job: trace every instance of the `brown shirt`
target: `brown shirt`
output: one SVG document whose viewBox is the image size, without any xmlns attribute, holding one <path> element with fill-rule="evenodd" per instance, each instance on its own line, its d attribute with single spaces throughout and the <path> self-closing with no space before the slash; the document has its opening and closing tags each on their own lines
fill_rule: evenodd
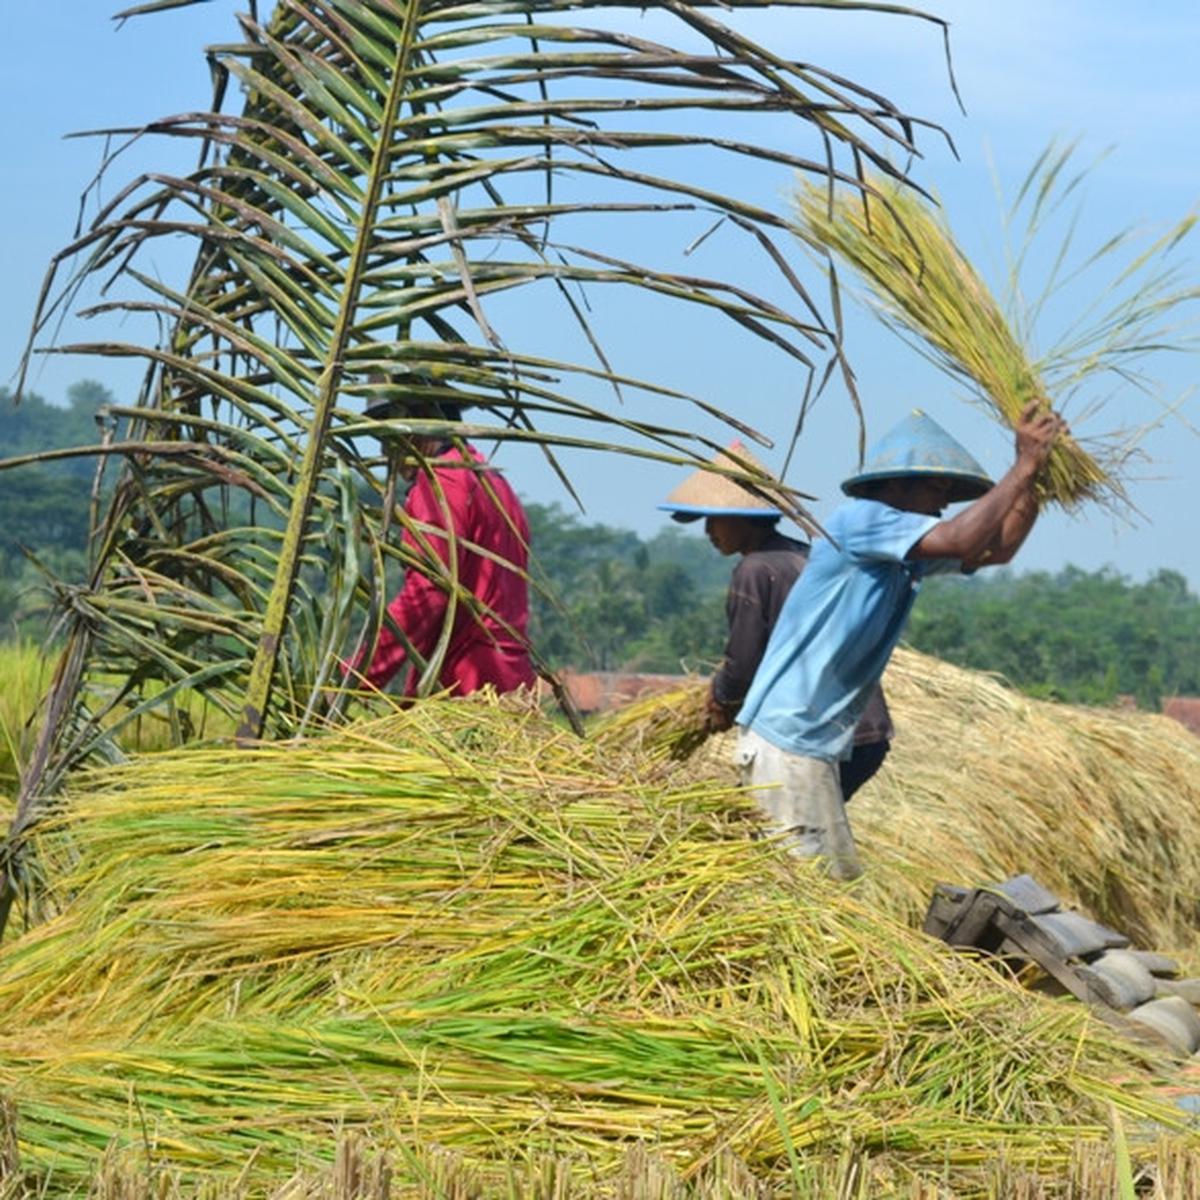
<svg viewBox="0 0 1200 1200">
<path fill-rule="evenodd" d="M 713 678 L 712 692 L 715 699 L 725 707 L 739 706 L 748 691 L 782 606 L 792 586 L 806 565 L 809 547 L 774 531 L 759 548 L 743 555 L 732 574 L 726 600 L 726 612 L 729 632 L 721 667 Z"/>
</svg>

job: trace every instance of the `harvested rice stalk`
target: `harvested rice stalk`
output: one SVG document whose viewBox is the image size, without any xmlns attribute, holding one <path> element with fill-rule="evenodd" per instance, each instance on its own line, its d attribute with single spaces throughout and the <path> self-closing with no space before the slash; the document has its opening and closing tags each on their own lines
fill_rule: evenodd
<svg viewBox="0 0 1200 1200">
<path fill-rule="evenodd" d="M 635 753 L 650 761 L 665 760 L 676 763 L 688 760 L 709 738 L 706 702 L 709 689 L 708 679 L 698 678 L 685 681 L 677 688 L 622 706 L 603 718 L 592 732 L 592 738 L 605 747 Z"/>
<path fill-rule="evenodd" d="M 972 381 L 1011 428 L 1030 401 L 1046 394 L 1036 367 L 1016 339 L 995 299 L 958 247 L 944 219 L 913 192 L 883 186 L 863 195 L 841 192 L 830 207 L 828 191 L 805 182 L 795 196 L 803 237 L 811 244 L 836 253 L 856 271 L 870 287 L 877 305 L 890 321 L 924 340 L 934 350 L 934 359 L 950 373 Z M 1065 436 L 1054 448 L 1037 484 L 1040 503 L 1052 501 L 1069 508 L 1084 500 L 1119 494 L 1119 487 L 1102 466 L 1072 439 Z"/>
<path fill-rule="evenodd" d="M 1195 298 L 1196 289 L 1176 289 L 1174 273 L 1167 270 L 1142 278 L 1191 228 L 1195 218 L 1187 218 L 1120 272 L 1108 291 L 1133 290 L 1133 295 L 1115 299 L 1089 330 L 1071 330 L 1062 344 L 1038 360 L 1026 347 L 1031 330 L 1018 333 L 955 241 L 944 218 L 912 190 L 870 179 L 862 193 L 841 191 L 831 199 L 828 190 L 803 181 L 793 197 L 800 236 L 811 245 L 848 263 L 869 289 L 871 303 L 888 324 L 910 339 L 937 365 L 974 389 L 1011 429 L 1027 404 L 1060 388 L 1068 393 L 1093 374 L 1112 370 L 1128 383 L 1145 384 L 1130 367 L 1139 358 L 1162 348 L 1180 348 L 1188 341 L 1160 323 L 1181 302 Z M 1070 509 L 1089 499 L 1124 508 L 1124 489 L 1116 473 L 1131 447 L 1109 447 L 1100 462 L 1070 437 L 1055 446 L 1039 483 L 1040 499 Z M 1038 229 L 1069 151 L 1045 156 L 1020 193 L 1037 195 L 1029 220 L 1031 238 Z M 1093 258 L 1093 263 L 1126 246 L 1127 237 L 1112 238 Z"/>
<path fill-rule="evenodd" d="M 747 834 L 748 803 L 725 781 L 698 782 L 570 735 L 535 712 L 470 700 L 427 705 L 317 741 L 244 750 L 192 748 L 77 777 L 67 807 L 39 833 L 61 889 L 61 915 L 0 947 L 0 1093 L 16 1101 L 22 1172 L 48 1196 L 80 1191 L 106 1154 L 156 1172 L 177 1172 L 183 1189 L 265 1195 L 297 1169 L 329 1164 L 337 1131 L 379 1143 L 445 1148 L 470 1173 L 560 1161 L 570 1178 L 555 1195 L 612 1196 L 631 1146 L 650 1146 L 685 1179 L 701 1179 L 722 1156 L 732 1156 L 768 1195 L 792 1190 L 793 1157 L 815 1167 L 847 1152 L 892 1156 L 903 1172 L 946 1180 L 946 1194 L 983 1194 L 980 1172 L 994 1158 L 1053 1177 L 1064 1173 L 1079 1141 L 1105 1141 L 1110 1101 L 1132 1126 L 1156 1122 L 1194 1148 L 1184 1115 L 1155 1100 L 1142 1057 L 1092 1025 L 1087 1010 L 1031 996 Z M 418 1171 L 397 1163 L 396 1194 L 421 1194 Z"/>
</svg>

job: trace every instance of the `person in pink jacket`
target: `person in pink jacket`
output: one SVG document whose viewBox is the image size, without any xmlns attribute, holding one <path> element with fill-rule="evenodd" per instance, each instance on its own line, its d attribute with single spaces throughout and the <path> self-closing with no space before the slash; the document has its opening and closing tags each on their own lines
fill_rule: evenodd
<svg viewBox="0 0 1200 1200">
<path fill-rule="evenodd" d="M 512 487 L 471 445 L 442 436 L 415 436 L 410 440 L 423 459 L 400 467 L 411 485 L 403 506 L 409 522 L 402 536 L 402 546 L 411 558 L 401 589 L 390 604 L 373 654 L 360 653 L 354 665 L 368 684 L 381 689 L 403 669 L 402 694 L 416 696 L 424 665 L 434 656 L 447 619 L 451 629 L 436 681 L 438 687 L 462 697 L 490 684 L 501 694 L 536 682 L 527 639 L 529 612 L 527 573 L 530 535 L 527 517 Z M 397 415 L 396 401 L 370 406 L 368 414 L 376 417 Z M 412 417 L 445 416 L 445 411 L 418 411 L 410 405 L 404 410 Z"/>
</svg>

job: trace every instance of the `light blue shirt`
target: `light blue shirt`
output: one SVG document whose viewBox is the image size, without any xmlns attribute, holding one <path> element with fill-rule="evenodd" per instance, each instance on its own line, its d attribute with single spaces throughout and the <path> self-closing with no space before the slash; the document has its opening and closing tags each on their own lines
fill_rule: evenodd
<svg viewBox="0 0 1200 1200">
<path fill-rule="evenodd" d="M 815 543 L 808 566 L 789 593 L 737 720 L 784 751 L 834 761 L 850 755 L 854 730 L 872 687 L 880 678 L 900 636 L 922 578 L 931 573 L 962 569 L 959 560 L 906 560 L 906 555 L 941 518 L 899 510 L 876 500 L 854 499 L 837 510 L 825 525 L 830 538 Z"/>
</svg>

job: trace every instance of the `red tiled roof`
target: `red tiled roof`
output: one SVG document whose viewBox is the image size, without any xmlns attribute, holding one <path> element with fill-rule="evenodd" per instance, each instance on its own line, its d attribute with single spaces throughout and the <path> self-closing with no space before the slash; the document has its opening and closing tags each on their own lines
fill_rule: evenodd
<svg viewBox="0 0 1200 1200">
<path fill-rule="evenodd" d="M 1180 722 L 1193 733 L 1200 734 L 1200 697 L 1185 696 L 1167 698 L 1162 701 L 1162 713 Z"/>
<path fill-rule="evenodd" d="M 610 710 L 647 696 L 671 690 L 680 686 L 686 676 L 665 674 L 643 674 L 612 672 L 580 673 L 564 671 L 561 676 L 562 681 L 580 712 L 586 714 Z"/>
</svg>

